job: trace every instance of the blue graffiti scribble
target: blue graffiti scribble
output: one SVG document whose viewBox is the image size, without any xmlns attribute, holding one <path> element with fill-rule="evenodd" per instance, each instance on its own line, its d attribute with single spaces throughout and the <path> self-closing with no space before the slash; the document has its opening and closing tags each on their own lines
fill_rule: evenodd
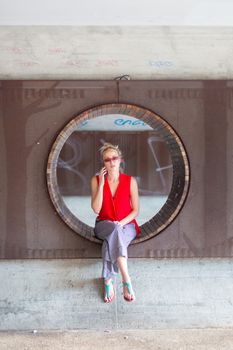
<svg viewBox="0 0 233 350">
<path fill-rule="evenodd" d="M 128 125 L 135 126 L 139 125 L 143 126 L 147 126 L 147 124 L 139 120 L 134 120 L 136 121 L 130 120 L 127 119 L 127 120 L 119 118 L 120 119 L 116 119 L 114 122 L 115 125 L 120 126 Z"/>
</svg>

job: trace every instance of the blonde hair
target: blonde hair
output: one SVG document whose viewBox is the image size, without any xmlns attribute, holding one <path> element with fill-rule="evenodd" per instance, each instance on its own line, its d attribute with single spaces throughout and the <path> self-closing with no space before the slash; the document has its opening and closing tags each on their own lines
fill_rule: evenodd
<svg viewBox="0 0 233 350">
<path fill-rule="evenodd" d="M 121 159 L 122 155 L 122 153 L 118 146 L 119 145 L 114 145 L 110 143 L 104 143 L 102 147 L 99 150 L 102 158 L 103 158 L 103 154 L 108 150 L 110 149 L 115 150 L 118 154 L 118 155 Z"/>
</svg>

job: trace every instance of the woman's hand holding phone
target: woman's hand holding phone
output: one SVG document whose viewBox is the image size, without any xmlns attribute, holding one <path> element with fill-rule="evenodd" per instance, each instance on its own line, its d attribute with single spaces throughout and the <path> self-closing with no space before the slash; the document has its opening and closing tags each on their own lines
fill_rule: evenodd
<svg viewBox="0 0 233 350">
<path fill-rule="evenodd" d="M 107 171 L 106 167 L 102 167 L 104 168 L 101 168 L 99 175 L 99 185 L 102 186 L 104 185 L 105 177 L 106 173 L 107 175 Z"/>
</svg>

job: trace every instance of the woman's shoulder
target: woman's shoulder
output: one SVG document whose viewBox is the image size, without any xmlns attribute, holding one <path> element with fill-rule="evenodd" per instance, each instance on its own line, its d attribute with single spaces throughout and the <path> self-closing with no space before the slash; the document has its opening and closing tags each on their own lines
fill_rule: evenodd
<svg viewBox="0 0 233 350">
<path fill-rule="evenodd" d="M 131 178 L 131 176 L 127 174 L 121 172 L 120 175 L 122 177 L 126 179 L 129 178 Z"/>
<path fill-rule="evenodd" d="M 98 182 L 99 178 L 99 175 L 98 174 L 94 174 L 96 175 L 92 176 L 91 181 L 93 183 Z"/>
<path fill-rule="evenodd" d="M 121 176 L 126 179 L 130 181 L 130 180 L 134 181 L 135 180 L 136 181 L 135 177 L 132 176 L 124 173 L 121 173 Z"/>
<path fill-rule="evenodd" d="M 123 183 L 127 184 L 126 183 L 130 186 L 135 185 L 136 181 L 137 182 L 135 178 L 135 177 L 132 176 L 127 174 L 121 174 L 123 181 Z"/>
</svg>

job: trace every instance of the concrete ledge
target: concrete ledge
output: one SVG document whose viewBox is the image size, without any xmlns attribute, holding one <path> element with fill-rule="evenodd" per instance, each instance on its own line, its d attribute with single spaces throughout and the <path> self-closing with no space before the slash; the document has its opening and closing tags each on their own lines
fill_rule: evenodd
<svg viewBox="0 0 233 350">
<path fill-rule="evenodd" d="M 233 329 L 189 329 L 184 330 L 180 329 L 166 330 L 133 330 L 105 332 L 103 331 L 87 331 L 47 332 L 40 332 L 32 334 L 24 332 L 0 332 L 0 346 L 1 350 L 16 350 L 20 349 L 49 350 L 56 349 L 77 350 L 110 350 L 131 350 L 129 349 L 146 350 L 150 349 L 157 350 L 165 349 L 168 350 L 226 350 L 232 349 L 233 343 Z"/>
<path fill-rule="evenodd" d="M 125 302 L 122 296 L 122 289 L 120 275 L 116 280 L 116 300 L 110 304 L 105 304 L 102 300 L 103 289 L 101 275 L 101 259 L 68 259 L 64 260 L 0 260 L 0 279 L 2 283 L 0 290 L 0 330 L 62 330 L 66 329 L 111 330 L 188 328 L 233 327 L 233 259 L 129 259 L 129 268 L 137 299 L 134 304 Z"/>
<path fill-rule="evenodd" d="M 123 25 L 103 25 L 103 20 L 100 25 L 72 25 L 69 17 L 69 25 L 2 25 L 0 29 L 1 52 L 0 59 L 0 79 L 42 79 L 49 80 L 53 79 L 68 80 L 111 80 L 126 73 L 134 80 L 195 79 L 233 79 L 233 64 L 231 58 L 232 37 L 233 35 L 232 20 L 229 14 L 230 23 L 229 27 L 226 20 L 222 26 L 190 25 L 175 25 L 154 25 L 152 21 L 149 25 L 128 25 L 129 21 Z M 213 0 L 206 10 L 211 8 L 211 13 L 213 6 Z M 210 18 L 209 13 L 205 18 L 205 24 Z M 218 9 L 224 9 L 221 1 Z M 177 10 L 178 2 L 174 5 Z M 128 13 L 132 14 L 132 7 Z M 140 13 L 143 6 L 140 5 Z M 4 11 L 4 6 L 0 9 Z"/>
</svg>

